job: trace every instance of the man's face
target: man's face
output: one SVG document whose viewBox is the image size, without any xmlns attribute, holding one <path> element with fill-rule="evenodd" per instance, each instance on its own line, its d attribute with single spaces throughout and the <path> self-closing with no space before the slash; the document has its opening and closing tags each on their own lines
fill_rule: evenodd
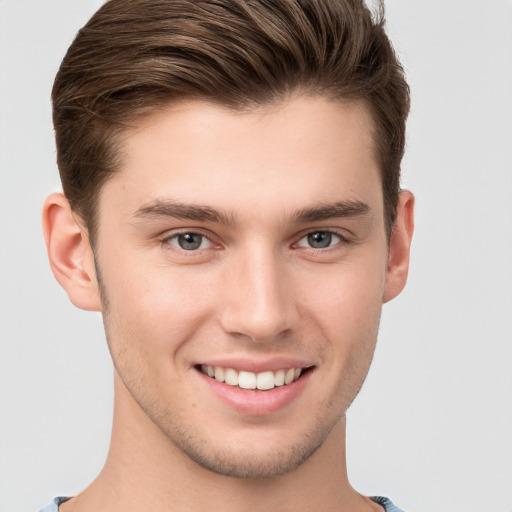
<svg viewBox="0 0 512 512">
<path fill-rule="evenodd" d="M 321 98 L 295 97 L 288 101 L 242 114 L 199 101 L 173 104 L 141 123 L 124 137 L 122 169 L 104 186 L 99 201 L 100 218 L 97 245 L 97 262 L 101 276 L 104 316 L 110 350 L 125 393 L 181 452 L 215 472 L 236 476 L 260 477 L 278 475 L 296 467 L 320 446 L 343 415 L 364 381 L 374 350 L 386 282 L 387 247 L 380 176 L 374 159 L 370 116 L 362 104 L 337 104 Z"/>
</svg>

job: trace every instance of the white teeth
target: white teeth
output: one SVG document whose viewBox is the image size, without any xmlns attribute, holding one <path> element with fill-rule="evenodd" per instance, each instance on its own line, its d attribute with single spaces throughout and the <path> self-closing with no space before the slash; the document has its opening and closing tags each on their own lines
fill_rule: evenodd
<svg viewBox="0 0 512 512">
<path fill-rule="evenodd" d="M 257 377 L 257 389 L 262 390 L 266 390 L 274 388 L 274 382 L 275 380 L 274 375 L 272 371 L 266 371 L 268 372 L 263 372 L 258 374 Z"/>
<path fill-rule="evenodd" d="M 239 382 L 239 377 L 238 372 L 233 369 L 229 368 L 230 369 L 226 369 L 225 376 L 225 382 L 230 385 L 233 386 L 237 386 Z"/>
<path fill-rule="evenodd" d="M 283 386 L 285 382 L 285 371 L 283 370 L 278 370 L 275 374 L 275 386 Z"/>
<path fill-rule="evenodd" d="M 269 390 L 275 387 L 290 384 L 299 378 L 303 370 L 302 368 L 281 369 L 276 371 L 265 371 L 257 374 L 253 372 L 243 371 L 239 372 L 232 368 L 225 368 L 217 366 L 206 365 L 202 364 L 200 368 L 204 374 L 220 382 L 224 382 L 231 386 L 238 386 L 244 389 L 252 390 L 256 389 L 261 390 Z"/>
<path fill-rule="evenodd" d="M 239 380 L 238 384 L 240 388 L 247 389 L 256 389 L 257 379 L 255 374 L 251 372 L 243 371 L 242 370 L 239 374 Z"/>
<path fill-rule="evenodd" d="M 285 381 L 284 379 L 285 384 L 287 384 L 291 383 L 294 379 L 295 374 L 295 370 L 294 369 L 290 369 L 286 372 L 285 377 Z"/>
<path fill-rule="evenodd" d="M 219 367 L 215 367 L 214 374 L 216 380 L 220 382 L 224 382 L 225 380 L 225 372 L 223 368 Z"/>
</svg>

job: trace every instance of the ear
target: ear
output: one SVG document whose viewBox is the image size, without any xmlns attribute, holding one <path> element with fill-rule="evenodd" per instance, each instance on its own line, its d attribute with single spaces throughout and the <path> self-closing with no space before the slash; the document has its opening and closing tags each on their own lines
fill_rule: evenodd
<svg viewBox="0 0 512 512">
<path fill-rule="evenodd" d="M 402 291 L 405 286 L 408 274 L 410 250 L 411 243 L 414 227 L 414 196 L 410 191 L 402 190 L 399 196 L 399 201 L 397 209 L 397 214 L 390 238 L 388 260 L 386 274 L 386 282 L 383 302 L 388 302 L 394 298 Z"/>
<path fill-rule="evenodd" d="M 47 198 L 43 207 L 42 220 L 44 233 L 50 265 L 54 275 L 67 294 L 72 303 L 81 309 L 99 311 L 101 310 L 101 300 L 96 275 L 93 252 L 90 245 L 87 230 L 80 224 L 73 214 L 68 201 L 63 194 L 55 193 Z"/>
</svg>

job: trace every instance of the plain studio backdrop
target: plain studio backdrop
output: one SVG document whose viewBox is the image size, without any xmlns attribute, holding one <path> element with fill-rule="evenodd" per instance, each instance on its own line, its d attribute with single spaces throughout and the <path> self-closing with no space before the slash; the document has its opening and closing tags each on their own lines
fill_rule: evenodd
<svg viewBox="0 0 512 512">
<path fill-rule="evenodd" d="M 388 0 L 387 7 L 389 33 L 406 69 L 413 97 L 403 184 L 417 196 L 417 222 L 409 284 L 402 295 L 384 308 L 380 337 L 372 370 L 362 392 L 348 414 L 348 455 L 350 480 L 361 493 L 387 495 L 409 512 L 512 512 L 512 3 L 507 0 Z M 74 309 L 54 279 L 48 266 L 40 225 L 41 204 L 47 194 L 59 188 L 49 100 L 53 77 L 75 33 L 101 4 L 100 0 L 0 0 L 0 512 L 34 512 L 58 495 L 73 495 L 91 481 L 101 468 L 108 448 L 112 405 L 112 370 L 99 314 Z"/>
</svg>

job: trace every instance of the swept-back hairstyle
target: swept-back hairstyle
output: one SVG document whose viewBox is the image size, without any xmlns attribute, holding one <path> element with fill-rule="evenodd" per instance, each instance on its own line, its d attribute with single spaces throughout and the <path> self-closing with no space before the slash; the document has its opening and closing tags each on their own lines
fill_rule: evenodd
<svg viewBox="0 0 512 512">
<path fill-rule="evenodd" d="M 400 183 L 400 165 L 405 145 L 405 124 L 409 108 L 409 91 L 403 72 L 384 29 L 383 3 L 373 16 L 362 0 L 110 0 L 104 4 L 78 33 L 64 58 L 55 80 L 52 95 L 58 166 L 64 191 L 74 211 L 82 217 L 93 240 L 97 225 L 97 201 L 102 185 L 119 167 L 121 161 L 120 136 L 136 119 L 148 115 L 169 102 L 191 98 L 205 99 L 236 109 L 252 108 L 280 100 L 297 90 L 306 94 L 321 95 L 332 100 L 362 100 L 373 118 L 374 153 L 381 172 L 387 233 L 390 234 L 395 217 Z"/>
</svg>

